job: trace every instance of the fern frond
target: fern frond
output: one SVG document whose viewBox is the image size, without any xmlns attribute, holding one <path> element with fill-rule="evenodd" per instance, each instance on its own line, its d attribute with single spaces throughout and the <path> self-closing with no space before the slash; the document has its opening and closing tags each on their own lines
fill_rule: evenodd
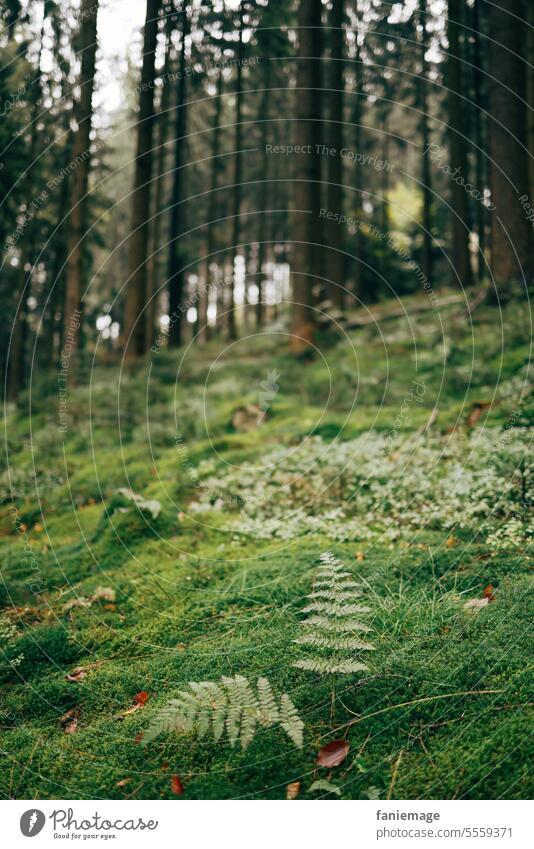
<svg viewBox="0 0 534 849">
<path fill-rule="evenodd" d="M 351 615 L 357 613 L 366 613 L 370 611 L 370 608 L 363 606 L 350 604 L 346 604 L 316 601 L 302 610 L 303 613 L 314 612 L 327 614 L 338 617 Z"/>
<path fill-rule="evenodd" d="M 315 659 L 304 659 L 296 661 L 293 665 L 296 668 L 321 674 L 334 674 L 339 673 L 346 674 L 361 671 L 367 671 L 368 667 L 365 664 L 348 660 L 338 661 L 334 661 L 327 659 L 313 658 Z"/>
<path fill-rule="evenodd" d="M 281 697 L 280 706 L 280 724 L 294 744 L 298 748 L 302 748 L 303 742 L 303 734 L 304 724 L 298 715 L 296 708 L 287 694 L 283 693 Z"/>
<path fill-rule="evenodd" d="M 262 725 L 266 727 L 279 721 L 279 711 L 268 679 L 259 677 L 257 685 L 259 708 L 260 713 L 259 720 Z"/>
<path fill-rule="evenodd" d="M 340 588 L 334 587 L 327 589 L 316 590 L 308 595 L 308 598 L 313 599 L 322 599 L 332 601 L 343 602 L 352 600 L 361 596 L 361 592 L 351 591 L 345 591 L 345 587 L 343 586 Z"/>
<path fill-rule="evenodd" d="M 308 603 L 301 613 L 310 614 L 302 623 L 303 634 L 297 637 L 293 642 L 308 649 L 310 653 L 309 657 L 297 660 L 293 665 L 297 668 L 324 674 L 342 673 L 347 674 L 368 669 L 357 657 L 353 657 L 354 653 L 373 650 L 374 646 L 354 635 L 358 632 L 368 632 L 372 629 L 353 617 L 368 613 L 370 609 L 358 601 L 362 594 L 362 586 L 356 582 L 343 564 L 329 551 L 320 556 L 321 563 L 312 590 L 308 596 Z"/>
<path fill-rule="evenodd" d="M 303 645 L 310 645 L 319 648 L 330 648 L 336 650 L 374 650 L 375 647 L 372 644 L 364 642 L 355 638 L 345 637 L 337 639 L 334 637 L 323 636 L 318 634 L 310 633 L 297 638 L 293 642 Z"/>
<path fill-rule="evenodd" d="M 258 725 L 265 727 L 279 724 L 295 744 L 301 747 L 303 725 L 293 704 L 287 695 L 283 693 L 278 704 L 268 679 L 259 677 L 255 693 L 247 678 L 237 675 L 233 677 L 222 676 L 220 684 L 215 682 L 189 682 L 190 690 L 180 691 L 177 697 L 157 713 L 143 737 L 143 744 L 149 743 L 162 733 L 175 732 L 203 737 L 211 730 L 215 741 L 219 741 L 226 729 L 229 744 L 233 747 L 238 741 L 244 750 L 248 747 L 255 735 Z"/>
<path fill-rule="evenodd" d="M 303 627 L 308 628 L 308 627 L 319 628 L 327 632 L 340 633 L 347 633 L 355 631 L 359 631 L 368 633 L 372 630 L 368 625 L 355 620 L 346 620 L 342 619 L 338 620 L 317 615 L 309 617 L 303 622 Z"/>
</svg>

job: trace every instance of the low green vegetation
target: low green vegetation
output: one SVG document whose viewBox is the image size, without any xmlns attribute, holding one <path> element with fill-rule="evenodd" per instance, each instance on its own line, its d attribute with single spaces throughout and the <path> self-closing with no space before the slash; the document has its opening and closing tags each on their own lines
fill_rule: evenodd
<svg viewBox="0 0 534 849">
<path fill-rule="evenodd" d="M 324 330 L 319 358 L 301 363 L 289 356 L 283 324 L 225 348 L 216 342 L 181 353 L 159 350 L 145 366 L 98 367 L 68 393 L 68 428 L 59 431 L 55 374 L 40 374 L 17 406 L 6 410 L 7 470 L 0 479 L 2 578 L 0 589 L 2 798 L 286 798 L 524 798 L 531 795 L 533 697 L 529 633 L 533 613 L 531 562 L 533 480 L 529 449 L 533 421 L 528 315 L 511 304 L 504 313 L 481 305 L 471 317 L 457 304 L 359 329 L 339 338 Z M 148 742 L 142 736 L 166 706 L 192 692 L 204 700 L 209 689 L 201 683 L 244 680 L 268 679 L 270 713 L 261 714 L 262 697 L 249 690 L 245 747 L 229 745 L 239 731 L 199 735 L 187 718 Z M 363 633 L 342 634 L 347 674 L 318 674 L 310 659 L 325 649 L 324 616 L 319 637 L 307 622 L 323 553 L 330 551 L 343 563 L 346 593 L 357 584 L 365 607 Z M 303 724 L 303 748 L 293 744 L 278 722 L 281 694 L 287 694 Z M 320 747 L 343 738 L 349 751 L 334 768 L 316 763 Z M 350 650 L 350 640 L 371 643 L 373 651 Z"/>
</svg>

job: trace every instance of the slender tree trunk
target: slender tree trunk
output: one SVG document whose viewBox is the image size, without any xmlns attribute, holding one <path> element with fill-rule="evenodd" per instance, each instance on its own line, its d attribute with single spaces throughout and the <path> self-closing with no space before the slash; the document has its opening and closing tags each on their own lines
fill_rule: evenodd
<svg viewBox="0 0 534 849">
<path fill-rule="evenodd" d="M 207 312 L 210 292 L 215 278 L 211 272 L 211 266 L 213 262 L 213 253 L 215 249 L 215 236 L 217 225 L 211 222 L 217 219 L 220 206 L 217 193 L 221 134 L 221 116 L 222 110 L 223 76 L 219 70 L 217 81 L 217 91 L 215 101 L 215 107 L 212 132 L 211 167 L 209 214 L 210 221 L 207 226 L 205 269 L 204 273 L 205 285 L 200 294 L 199 309 L 199 316 L 200 336 L 202 340 L 209 340 L 211 333 L 211 329 L 208 324 Z"/>
<path fill-rule="evenodd" d="M 169 266 L 168 280 L 170 325 L 169 330 L 169 344 L 177 348 L 182 342 L 185 278 L 183 266 L 183 254 L 181 247 L 183 212 L 183 203 L 185 196 L 185 186 L 184 171 L 187 125 L 187 88 L 186 65 L 186 48 L 190 25 L 186 6 L 182 13 L 182 26 L 180 60 L 180 77 L 177 91 L 175 137 L 175 153 L 170 227 Z"/>
<path fill-rule="evenodd" d="M 261 212 L 258 218 L 258 247 L 257 278 L 258 298 L 255 311 L 256 328 L 263 327 L 265 314 L 264 303 L 263 268 L 265 264 L 268 222 L 270 163 L 270 158 L 266 153 L 266 147 L 269 142 L 270 133 L 269 122 L 269 107 L 271 96 L 270 90 L 271 82 L 271 62 L 268 57 L 263 59 L 263 91 L 260 108 L 261 132 L 261 145 L 263 161 L 263 169 L 260 196 L 260 206 Z"/>
<path fill-rule="evenodd" d="M 341 151 L 343 147 L 344 129 L 343 121 L 344 111 L 344 33 L 342 28 L 344 13 L 344 0 L 332 0 L 332 9 L 329 16 L 331 46 L 330 67 L 330 90 L 328 94 L 330 107 L 330 118 L 329 131 L 330 147 L 336 152 L 328 154 L 328 172 L 327 205 L 329 210 L 335 213 L 343 212 L 343 180 Z M 334 306 L 344 309 L 344 276 L 345 264 L 343 250 L 344 243 L 342 227 L 333 218 L 327 221 L 328 247 L 329 245 L 327 272 L 327 296 Z"/>
<path fill-rule="evenodd" d="M 527 118 L 528 150 L 529 152 L 529 196 L 531 204 L 534 198 L 534 2 L 528 2 L 528 18 L 527 55 L 528 65 L 526 66 L 527 78 Z"/>
<path fill-rule="evenodd" d="M 485 103 L 483 98 L 482 77 L 482 62 L 480 16 L 480 0 L 475 0 L 473 10 L 474 48 L 473 54 L 474 74 L 474 126 L 476 150 L 475 155 L 475 170 L 476 188 L 478 192 L 482 193 L 487 181 L 485 149 Z M 478 241 L 478 254 L 477 275 L 479 284 L 483 281 L 486 275 L 485 259 L 487 215 L 486 208 L 482 202 L 478 201 L 476 205 L 476 222 Z"/>
<path fill-rule="evenodd" d="M 299 16 L 296 106 L 297 124 L 297 144 L 308 147 L 309 153 L 300 155 L 296 158 L 295 181 L 295 205 L 294 238 L 292 264 L 292 351 L 298 355 L 308 353 L 314 337 L 314 288 L 319 281 L 314 276 L 320 267 L 321 220 L 319 216 L 321 197 L 321 159 L 315 148 L 321 143 L 321 60 L 322 44 L 321 21 L 322 0 L 300 0 Z"/>
<path fill-rule="evenodd" d="M 451 181 L 452 198 L 453 266 L 455 281 L 463 287 L 472 286 L 472 275 L 469 242 L 470 221 L 468 195 L 464 186 L 460 183 L 459 178 L 463 177 L 464 183 L 468 183 L 467 141 L 466 136 L 468 132 L 466 109 L 461 95 L 464 87 L 462 81 L 466 75 L 465 67 L 462 62 L 462 49 L 460 40 L 461 18 L 461 0 L 449 0 L 448 9 L 447 34 L 449 46 L 449 53 L 447 61 L 449 128 L 450 167 L 452 171 L 458 178 Z"/>
<path fill-rule="evenodd" d="M 147 319 L 146 329 L 147 339 L 147 347 L 151 346 L 156 329 L 156 316 L 159 297 L 158 293 L 162 261 L 162 253 L 160 247 L 162 224 L 162 213 L 165 195 L 165 177 L 167 146 L 170 133 L 170 115 L 172 84 L 169 79 L 172 69 L 172 36 L 173 24 L 172 15 L 168 14 L 166 21 L 166 36 L 165 57 L 159 113 L 156 119 L 158 145 L 155 181 L 154 215 L 152 225 L 150 255 L 147 273 L 147 307 L 146 311 Z"/>
<path fill-rule="evenodd" d="M 532 230 L 520 200 L 529 192 L 526 114 L 524 102 L 526 98 L 526 77 L 524 60 L 526 51 L 526 28 L 520 25 L 516 17 L 523 16 L 523 3 L 519 0 L 493 0 L 489 8 L 491 45 L 489 53 L 489 80 L 491 181 L 492 201 L 496 208 L 492 212 L 492 273 L 499 298 L 509 296 L 516 285 L 524 289 L 523 274 L 529 281 L 532 271 Z"/>
<path fill-rule="evenodd" d="M 147 296 L 147 265 L 150 229 L 149 215 L 153 164 L 154 90 L 155 66 L 160 0 L 147 0 L 143 42 L 143 59 L 141 76 L 134 184 L 132 203 L 132 223 L 129 244 L 129 279 L 126 292 L 124 342 L 127 357 L 143 356 L 147 349 L 146 318 Z"/>
<path fill-rule="evenodd" d="M 356 17 L 355 38 L 355 55 L 354 64 L 356 79 L 352 115 L 352 122 L 354 126 L 354 139 L 355 151 L 359 154 L 363 153 L 363 136 L 362 125 L 364 98 L 364 86 L 363 65 L 358 37 L 359 17 L 358 0 L 354 0 L 353 9 Z M 354 291 L 356 298 L 360 298 L 365 295 L 363 291 L 362 238 L 359 226 L 353 238 L 355 261 L 353 265 Z M 356 220 L 361 220 L 363 211 L 362 198 L 364 175 L 364 171 L 361 165 L 355 165 L 353 173 L 357 176 L 358 188 L 354 195 L 354 212 Z"/>
<path fill-rule="evenodd" d="M 92 121 L 92 99 L 94 86 L 95 62 L 97 43 L 97 19 L 98 3 L 93 0 L 83 0 L 80 8 L 81 22 L 81 66 L 79 82 L 80 96 L 75 109 L 77 126 L 73 144 L 73 162 L 77 163 L 72 175 L 71 194 L 71 207 L 68 225 L 68 254 L 65 284 L 65 297 L 63 321 L 63 338 L 70 346 L 70 361 L 69 380 L 75 380 L 76 374 L 78 340 L 81 322 L 80 317 L 84 278 L 84 250 L 83 241 L 88 228 L 88 212 L 87 197 L 90 166 L 90 137 Z"/>
<path fill-rule="evenodd" d="M 235 259 L 241 237 L 241 220 L 240 216 L 242 192 L 242 130 L 243 88 L 242 77 L 242 68 L 244 52 L 243 33 L 244 26 L 243 17 L 243 9 L 240 5 L 239 32 L 239 38 L 237 51 L 236 100 L 235 132 L 234 137 L 234 178 L 233 201 L 233 233 L 232 237 L 233 271 L 230 288 L 227 318 L 228 337 L 233 340 L 237 338 L 235 307 Z"/>
<path fill-rule="evenodd" d="M 8 397 L 13 400 L 24 385 L 26 376 L 26 343 L 28 328 L 26 305 L 31 293 L 32 284 L 33 266 L 35 255 L 35 221 L 33 216 L 26 227 L 25 240 L 21 246 L 20 256 L 18 298 L 19 305 L 14 320 L 11 342 L 11 353 L 9 366 Z M 31 210 L 30 202 L 34 195 L 36 160 L 38 148 L 38 118 L 41 107 L 42 88 L 41 83 L 41 68 L 46 16 L 46 4 L 43 9 L 43 16 L 40 35 L 37 62 L 37 78 L 33 82 L 31 89 L 32 102 L 29 159 L 29 164 L 26 173 L 25 189 L 27 212 L 35 213 Z"/>
<path fill-rule="evenodd" d="M 389 183 L 389 172 L 387 167 L 383 167 L 381 173 L 381 192 L 382 196 L 381 209 L 381 228 L 383 233 L 388 233 L 389 229 L 389 207 L 388 203 Z M 388 115 L 388 111 L 384 111 L 382 121 L 382 158 L 384 163 L 388 164 L 389 148 Z"/>
<path fill-rule="evenodd" d="M 422 270 L 427 279 L 431 282 L 433 267 L 432 236 L 432 191 L 430 161 L 426 152 L 430 142 L 430 134 L 428 116 L 428 64 L 426 59 L 427 43 L 428 36 L 427 31 L 427 0 L 419 0 L 419 17 L 422 29 L 420 54 L 421 58 L 421 71 L 419 79 L 419 88 L 421 115 L 421 128 L 423 155 L 421 176 L 422 182 L 422 227 L 423 233 Z"/>
</svg>

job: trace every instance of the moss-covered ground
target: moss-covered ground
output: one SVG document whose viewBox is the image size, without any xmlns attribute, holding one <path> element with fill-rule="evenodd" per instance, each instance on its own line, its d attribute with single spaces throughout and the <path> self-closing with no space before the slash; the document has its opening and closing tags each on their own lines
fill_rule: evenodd
<svg viewBox="0 0 534 849">
<path fill-rule="evenodd" d="M 295 446 L 313 432 L 331 446 L 372 430 L 389 434 L 413 381 L 424 382 L 425 394 L 394 426 L 401 437 L 423 432 L 435 407 L 439 410 L 428 432 L 445 442 L 459 433 L 511 429 L 529 446 L 528 412 L 514 415 L 530 355 L 530 324 L 524 308 L 510 307 L 505 313 L 481 305 L 471 318 L 458 304 L 338 335 L 323 332 L 320 357 L 296 362 L 289 353 L 283 324 L 228 346 L 216 341 L 177 352 L 161 349 L 144 363 L 118 365 L 84 362 L 85 374 L 67 393 L 68 428 L 59 430 L 57 374 L 36 375 L 17 406 L 5 412 L 8 471 L 3 475 L 0 529 L 2 635 L 0 716 L 1 798 L 175 798 L 170 776 L 180 775 L 186 799 L 285 798 L 288 783 L 300 782 L 299 798 L 308 798 L 314 780 L 327 777 L 346 798 L 525 798 L 532 794 L 532 580 L 526 543 L 493 548 L 476 526 L 439 528 L 439 523 L 383 537 L 332 540 L 322 527 L 285 539 L 239 532 L 239 499 L 213 511 L 193 512 L 188 506 L 199 501 L 204 461 L 212 461 L 210 476 L 253 465 L 279 445 Z M 298 751 L 277 728 L 259 731 L 246 752 L 222 742 L 166 734 L 145 748 L 136 741 L 155 713 L 189 681 L 212 680 L 239 673 L 253 680 L 266 675 L 276 690 L 289 693 L 305 723 L 304 746 Z M 291 667 L 303 604 L 321 553 L 332 548 L 365 587 L 375 646 L 368 673 L 337 678 L 334 704 L 331 681 Z M 267 374 L 276 369 L 278 389 L 260 426 L 244 431 L 231 424 L 236 409 L 257 403 Z M 332 771 L 314 764 L 320 746 L 344 735 L 351 746 L 347 759 Z M 137 508 L 116 491 L 125 487 L 162 505 L 158 518 Z M 493 600 L 480 610 L 465 610 L 465 601 L 481 597 L 489 584 Z M 145 705 L 121 717 L 141 690 L 149 694 Z M 340 502 L 349 496 L 337 480 Z M 79 681 L 65 678 L 81 666 Z"/>
</svg>

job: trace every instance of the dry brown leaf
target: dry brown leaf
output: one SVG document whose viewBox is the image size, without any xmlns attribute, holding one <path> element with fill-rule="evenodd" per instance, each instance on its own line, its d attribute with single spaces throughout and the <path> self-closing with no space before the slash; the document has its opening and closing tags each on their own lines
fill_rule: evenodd
<svg viewBox="0 0 534 849">
<path fill-rule="evenodd" d="M 298 795 L 301 786 L 301 782 L 297 781 L 288 784 L 286 790 L 286 799 L 291 800 L 295 799 Z"/>
<path fill-rule="evenodd" d="M 127 777 L 117 782 L 116 785 L 118 787 L 123 787 L 127 785 L 127 784 L 131 782 L 131 778 L 129 777 Z"/>
<path fill-rule="evenodd" d="M 65 679 L 70 682 L 80 682 L 86 675 L 86 670 L 82 667 L 77 667 L 65 676 Z"/>
<path fill-rule="evenodd" d="M 491 402 L 475 402 L 467 419 L 466 423 L 468 427 L 473 427 L 480 418 L 483 412 L 489 410 L 491 406 Z"/>
<path fill-rule="evenodd" d="M 72 734 L 76 732 L 78 724 L 78 719 L 80 715 L 80 708 L 73 708 L 66 712 L 60 719 L 60 724 L 65 734 Z"/>
<path fill-rule="evenodd" d="M 358 561 L 363 561 L 365 556 L 363 551 L 357 551 L 355 556 Z"/>
<path fill-rule="evenodd" d="M 342 739 L 329 742 L 319 750 L 316 761 L 317 765 L 330 768 L 337 766 L 342 763 L 347 756 L 349 751 L 349 745 L 347 741 Z"/>
</svg>

